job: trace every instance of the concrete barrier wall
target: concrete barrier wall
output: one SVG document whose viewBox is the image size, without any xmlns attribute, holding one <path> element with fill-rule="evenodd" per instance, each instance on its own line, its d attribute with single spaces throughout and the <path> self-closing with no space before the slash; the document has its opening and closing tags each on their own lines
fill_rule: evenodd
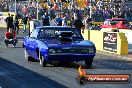
<svg viewBox="0 0 132 88">
<path fill-rule="evenodd" d="M 96 49 L 99 50 L 103 50 L 103 32 L 98 31 L 94 30 L 90 30 L 90 34 L 89 32 L 90 36 L 90 38 L 89 39 L 94 42 L 95 45 L 96 43 Z"/>
<path fill-rule="evenodd" d="M 127 36 L 126 38 L 125 33 L 118 32 L 120 33 L 116 33 L 118 34 L 117 39 L 117 54 L 122 55 L 127 55 L 128 53 L 128 45 Z"/>
<path fill-rule="evenodd" d="M 81 33 L 82 33 L 84 39 L 86 40 L 90 40 L 90 30 L 84 29 L 83 29 Z"/>
<path fill-rule="evenodd" d="M 123 29 L 119 29 L 119 31 L 125 33 L 125 35 L 127 38 L 129 44 L 132 44 L 132 30 Z"/>
<path fill-rule="evenodd" d="M 103 51 L 103 32 L 98 31 L 94 30 L 83 29 L 85 30 L 82 32 L 82 34 L 85 40 L 90 40 L 96 45 L 96 49 L 99 50 Z"/>
<path fill-rule="evenodd" d="M 105 43 L 103 43 L 104 39 L 104 32 L 100 31 L 92 30 L 84 29 L 83 31 L 82 29 L 82 34 L 85 40 L 89 40 L 93 42 L 94 42 L 95 45 L 97 50 L 111 53 L 115 53 L 113 52 L 112 52 L 104 50 L 103 46 L 104 48 L 103 44 Z M 117 52 L 115 54 L 123 55 L 127 55 L 128 53 L 128 43 L 127 39 L 125 35 L 125 33 L 119 32 L 117 32 Z M 111 31 L 110 33 L 112 33 Z"/>
</svg>

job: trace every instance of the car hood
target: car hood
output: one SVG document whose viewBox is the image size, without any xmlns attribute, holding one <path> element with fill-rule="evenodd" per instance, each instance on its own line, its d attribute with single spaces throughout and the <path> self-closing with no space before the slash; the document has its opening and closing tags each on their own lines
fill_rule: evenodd
<svg viewBox="0 0 132 88">
<path fill-rule="evenodd" d="M 61 42 L 57 39 L 42 39 L 41 41 L 45 43 L 48 47 L 56 47 L 69 46 L 75 46 L 73 47 L 78 46 L 94 46 L 93 42 L 86 40 L 85 40 L 80 39 L 74 40 L 71 42 L 64 42 L 66 43 L 62 42 Z"/>
</svg>

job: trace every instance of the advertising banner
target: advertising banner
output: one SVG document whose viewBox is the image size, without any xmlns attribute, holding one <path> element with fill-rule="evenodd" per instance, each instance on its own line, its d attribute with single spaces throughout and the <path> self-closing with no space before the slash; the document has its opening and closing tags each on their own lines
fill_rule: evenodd
<svg viewBox="0 0 132 88">
<path fill-rule="evenodd" d="M 104 35 L 103 42 L 103 48 L 104 50 L 117 53 L 117 33 L 110 33 L 104 32 L 104 33 L 103 37 Z"/>
</svg>

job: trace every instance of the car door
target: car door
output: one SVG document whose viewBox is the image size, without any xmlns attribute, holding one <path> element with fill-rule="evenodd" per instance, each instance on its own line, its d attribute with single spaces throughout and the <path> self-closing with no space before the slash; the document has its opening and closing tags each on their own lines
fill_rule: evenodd
<svg viewBox="0 0 132 88">
<path fill-rule="evenodd" d="M 38 33 L 38 29 L 34 29 L 31 33 L 30 38 L 28 44 L 28 49 L 31 56 L 35 59 L 38 57 L 36 57 L 37 55 L 36 54 L 37 42 L 36 43 Z"/>
</svg>

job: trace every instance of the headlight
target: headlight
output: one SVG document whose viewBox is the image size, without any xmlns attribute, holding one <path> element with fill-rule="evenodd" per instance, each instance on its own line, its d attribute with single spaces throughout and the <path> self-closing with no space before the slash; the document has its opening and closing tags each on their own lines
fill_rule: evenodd
<svg viewBox="0 0 132 88">
<path fill-rule="evenodd" d="M 94 53 L 94 48 L 92 47 L 89 48 L 89 53 Z"/>
<path fill-rule="evenodd" d="M 56 53 L 55 49 L 49 49 L 49 54 L 55 54 Z"/>
<path fill-rule="evenodd" d="M 93 47 L 88 47 L 90 48 L 82 49 L 82 52 L 86 54 L 86 53 L 89 54 L 93 54 L 95 51 Z"/>
<path fill-rule="evenodd" d="M 85 53 L 89 53 L 89 49 L 82 49 L 82 52 Z"/>
</svg>

